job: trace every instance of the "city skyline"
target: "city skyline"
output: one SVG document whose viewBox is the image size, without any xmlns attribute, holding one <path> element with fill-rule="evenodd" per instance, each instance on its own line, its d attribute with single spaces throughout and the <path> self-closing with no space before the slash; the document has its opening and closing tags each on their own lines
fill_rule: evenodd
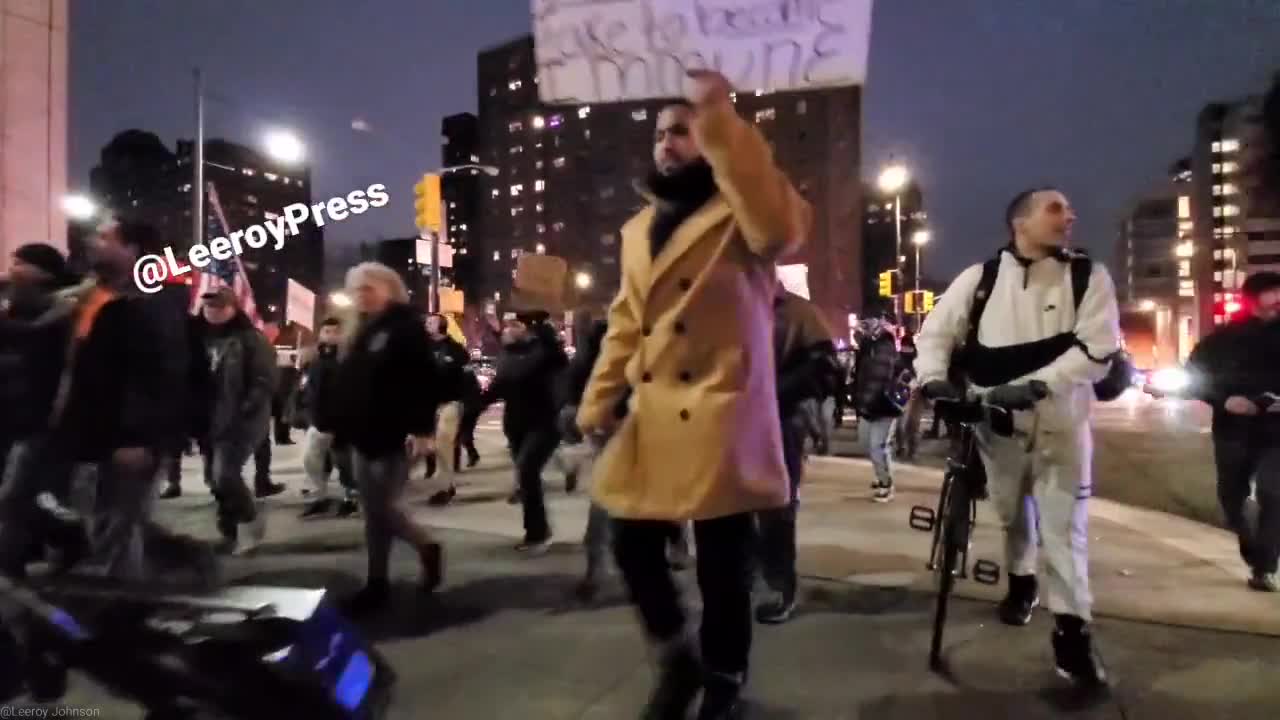
<svg viewBox="0 0 1280 720">
<path fill-rule="evenodd" d="M 907 0 L 876 5 L 863 119 L 863 178 L 870 178 L 892 156 L 909 164 L 929 199 L 932 244 L 929 265 L 945 276 L 982 257 L 1001 241 L 1000 217 L 1005 199 L 1022 187 L 1049 181 L 1064 187 L 1081 213 L 1077 236 L 1082 245 L 1108 260 L 1116 222 L 1133 196 L 1156 178 L 1193 140 L 1195 114 L 1205 103 L 1255 93 L 1280 64 L 1280 51 L 1264 41 L 1280 32 L 1280 14 L 1273 5 L 1245 0 L 1213 4 L 1167 3 L 1158 15 L 1140 7 L 1090 1 L 1035 8 L 983 1 L 937 5 Z M 528 2 L 493 0 L 484 23 L 467 22 L 464 8 L 441 2 L 391 2 L 365 12 L 331 0 L 312 3 L 304 17 L 282 8 L 233 2 L 215 8 L 144 1 L 110 4 L 73 2 L 71 32 L 70 188 L 84 189 L 95 154 L 113 134 L 133 127 L 156 132 L 166 144 L 191 133 L 191 66 L 200 65 L 209 77 L 209 133 L 251 145 L 272 124 L 292 127 L 307 141 L 318 197 L 381 181 L 391 189 L 391 205 L 332 232 L 334 256 L 362 241 L 412 232 L 412 184 L 422 172 L 440 166 L 440 118 L 476 110 L 475 54 L 529 31 Z M 419 42 L 406 27 L 444 28 L 432 42 Z"/>
</svg>

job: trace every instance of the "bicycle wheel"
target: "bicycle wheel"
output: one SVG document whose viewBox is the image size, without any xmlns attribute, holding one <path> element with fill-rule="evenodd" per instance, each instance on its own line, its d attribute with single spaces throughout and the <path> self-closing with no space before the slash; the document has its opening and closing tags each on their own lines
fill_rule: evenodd
<svg viewBox="0 0 1280 720">
<path fill-rule="evenodd" d="M 957 478 L 946 489 L 942 519 L 942 555 L 939 571 L 939 582 L 930 652 L 930 668 L 936 671 L 942 668 L 941 650 L 950 596 L 953 590 L 958 561 L 967 544 L 970 500 L 967 484 L 961 478 Z"/>
</svg>

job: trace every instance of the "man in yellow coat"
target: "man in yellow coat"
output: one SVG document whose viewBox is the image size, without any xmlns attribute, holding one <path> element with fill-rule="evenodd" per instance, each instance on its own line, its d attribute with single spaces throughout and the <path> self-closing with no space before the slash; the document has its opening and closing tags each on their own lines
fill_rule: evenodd
<svg viewBox="0 0 1280 720">
<path fill-rule="evenodd" d="M 688 99 L 673 101 L 658 114 L 654 138 L 654 169 L 644 194 L 651 203 L 622 227 L 622 286 L 608 313 L 608 331 L 576 418 L 582 433 L 612 436 L 596 463 L 594 499 L 614 518 L 614 554 L 649 637 L 660 649 L 662 673 L 643 717 L 680 717 L 703 688 L 700 719 L 735 717 L 747 669 L 751 640 L 752 512 L 786 506 L 790 493 L 782 449 L 773 352 L 773 309 L 776 259 L 803 245 L 811 228 L 812 210 L 776 165 L 764 136 L 736 114 L 728 81 L 716 72 L 692 71 Z M 664 553 L 672 522 L 693 520 L 702 600 L 701 661 L 686 630 L 686 618 Z"/>
</svg>

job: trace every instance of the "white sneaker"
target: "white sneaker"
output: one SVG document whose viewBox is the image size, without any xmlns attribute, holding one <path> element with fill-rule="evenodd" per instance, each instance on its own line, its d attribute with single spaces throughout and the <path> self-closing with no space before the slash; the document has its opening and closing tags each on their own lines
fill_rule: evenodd
<svg viewBox="0 0 1280 720">
<path fill-rule="evenodd" d="M 894 490 L 892 486 L 881 486 L 876 488 L 872 498 L 874 502 L 881 503 L 887 503 L 892 501 L 894 497 Z"/>
</svg>

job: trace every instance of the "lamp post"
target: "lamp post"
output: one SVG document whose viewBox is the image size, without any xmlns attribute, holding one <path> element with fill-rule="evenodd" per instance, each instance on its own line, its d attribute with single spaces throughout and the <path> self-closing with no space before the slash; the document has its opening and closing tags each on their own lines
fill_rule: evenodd
<svg viewBox="0 0 1280 720">
<path fill-rule="evenodd" d="M 89 196 L 78 194 L 64 196 L 62 203 L 62 209 L 68 218 L 78 222 L 84 222 L 93 218 L 98 213 L 98 206 Z"/>
<path fill-rule="evenodd" d="M 904 165 L 897 163 L 890 163 L 881 173 L 878 179 L 879 188 L 887 194 L 892 194 L 894 198 L 895 240 L 895 260 L 894 269 L 900 272 L 902 263 L 901 194 L 909 180 L 909 173 Z M 894 312 L 897 317 L 899 310 L 899 301 L 898 296 L 894 295 Z"/>
<path fill-rule="evenodd" d="M 448 222 L 447 206 L 443 197 L 440 199 L 441 207 L 440 228 L 432 232 L 431 239 L 431 270 L 429 300 L 429 311 L 435 313 L 440 312 L 440 300 L 439 295 L 441 274 L 440 269 L 440 254 L 439 250 L 440 236 Z M 496 177 L 501 173 L 498 167 L 473 163 L 469 163 L 439 168 L 430 174 L 443 176 L 449 174 L 465 170 L 478 170 L 490 177 Z"/>
<path fill-rule="evenodd" d="M 920 304 L 921 278 L 922 278 L 921 261 L 921 251 L 924 246 L 929 243 L 931 236 L 928 230 L 917 230 L 912 237 L 912 242 L 915 248 L 915 279 L 914 288 L 916 295 L 916 329 L 918 333 L 921 328 L 923 320 L 923 313 Z"/>
</svg>

